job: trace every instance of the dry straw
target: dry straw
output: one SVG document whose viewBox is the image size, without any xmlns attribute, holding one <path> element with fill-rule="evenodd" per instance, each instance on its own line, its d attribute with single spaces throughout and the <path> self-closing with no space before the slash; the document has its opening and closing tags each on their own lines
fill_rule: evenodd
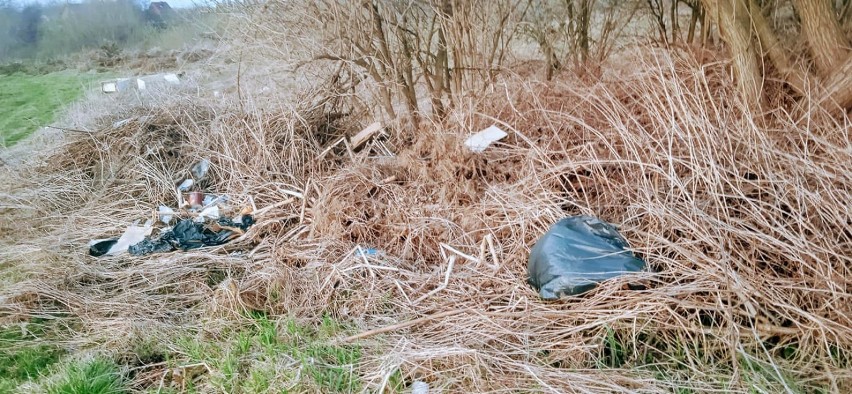
<svg viewBox="0 0 852 394">
<path fill-rule="evenodd" d="M 143 116 L 114 129 L 107 117 L 94 132 L 70 134 L 44 156 L 18 166 L 2 168 L 2 312 L 5 320 L 59 314 L 78 322 L 69 339 L 79 346 L 98 344 L 119 353 L 131 351 L 124 333 L 170 333 L 197 327 L 212 335 L 255 308 L 310 323 L 326 314 L 352 325 L 351 336 L 336 339 L 360 344 L 365 355 L 356 369 L 368 390 L 380 390 L 396 370 L 451 392 L 532 390 L 554 392 L 670 391 L 679 388 L 707 391 L 850 389 L 852 338 L 850 283 L 852 159 L 849 118 L 836 119 L 814 107 L 793 113 L 777 110 L 762 114 L 744 113 L 722 64 L 697 64 L 692 56 L 658 51 L 631 59 L 637 67 L 595 80 L 564 77 L 544 85 L 516 75 L 497 78 L 491 90 L 452 108 L 445 121 L 409 129 L 392 129 L 387 144 L 397 156 L 379 159 L 340 148 L 318 162 L 317 155 L 338 136 L 352 135 L 374 120 L 329 89 L 307 92 L 301 100 L 237 106 L 220 102 L 172 100 L 123 115 Z M 185 169 L 204 156 L 214 164 L 208 189 L 232 194 L 236 203 L 256 206 L 262 213 L 246 237 L 220 248 L 139 257 L 90 258 L 84 251 L 87 240 L 120 233 L 124 226 L 175 197 L 170 191 Z M 654 272 L 608 282 L 584 297 L 545 303 L 525 284 L 528 247 L 557 219 L 572 214 L 593 214 L 615 223 Z M 511 133 L 507 139 L 478 156 L 462 148 L 466 135 L 495 123 Z M 211 284 L 210 272 L 222 273 L 228 280 Z M 643 283 L 645 290 L 630 290 L 628 284 Z M 381 250 L 375 255 L 362 253 L 367 246 Z"/>
</svg>

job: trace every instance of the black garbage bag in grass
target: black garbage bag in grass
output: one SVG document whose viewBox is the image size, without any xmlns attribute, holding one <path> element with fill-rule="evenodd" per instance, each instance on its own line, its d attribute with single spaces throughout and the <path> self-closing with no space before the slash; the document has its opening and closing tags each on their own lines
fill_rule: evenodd
<svg viewBox="0 0 852 394">
<path fill-rule="evenodd" d="M 143 241 L 129 247 L 128 252 L 133 255 L 143 255 L 160 252 L 166 252 L 178 249 L 187 250 L 208 246 L 214 246 L 223 244 L 239 236 L 253 224 L 253 218 L 249 215 L 245 215 L 236 220 L 220 218 L 215 226 L 208 224 L 196 222 L 190 219 L 182 219 L 170 230 L 162 234 L 157 238 L 146 237 Z"/>
<path fill-rule="evenodd" d="M 613 225 L 594 217 L 586 216 L 575 216 L 560 220 L 541 237 L 532 248 L 528 265 L 529 284 L 538 291 L 540 296 L 545 299 L 556 299 L 562 296 L 581 294 L 593 288 L 601 281 L 632 272 L 638 272 L 645 269 L 646 263 L 629 252 L 627 241 L 621 236 Z"/>
</svg>

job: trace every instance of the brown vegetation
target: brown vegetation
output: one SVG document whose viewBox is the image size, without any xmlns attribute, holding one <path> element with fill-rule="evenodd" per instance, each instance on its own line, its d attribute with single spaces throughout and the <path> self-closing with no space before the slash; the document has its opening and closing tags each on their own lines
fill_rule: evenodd
<svg viewBox="0 0 852 394">
<path fill-rule="evenodd" d="M 69 337 L 78 347 L 97 346 L 122 355 L 131 354 L 134 337 L 154 338 L 169 347 L 175 332 L 198 330 L 210 338 L 224 338 L 252 309 L 314 323 L 326 315 L 350 325 L 354 336 L 338 335 L 333 341 L 359 344 L 364 356 L 354 367 L 366 391 L 385 391 L 395 373 L 408 383 L 418 378 L 448 392 L 513 391 L 587 392 L 640 391 L 848 391 L 852 383 L 850 306 L 852 165 L 849 116 L 816 104 L 793 110 L 795 103 L 810 104 L 809 95 L 780 89 L 762 95 L 779 109 L 756 112 L 748 101 L 744 74 L 757 60 L 747 56 L 731 61 L 706 61 L 721 55 L 715 48 L 645 46 L 618 54 L 618 59 L 556 70 L 549 53 L 530 72 L 514 45 L 529 2 L 503 2 L 490 8 L 476 2 L 418 1 L 405 10 L 399 2 L 350 3 L 331 0 L 309 4 L 266 3 L 248 42 L 258 52 L 292 55 L 301 60 L 297 72 L 312 67 L 326 72 L 326 85 L 280 102 L 246 88 L 224 101 L 181 96 L 101 120 L 93 133 L 74 134 L 27 165 L 2 168 L 2 249 L 2 312 L 7 320 L 62 313 L 77 321 Z M 213 163 L 209 190 L 229 192 L 237 204 L 256 205 L 259 221 L 242 239 L 218 248 L 143 257 L 92 258 L 84 254 L 86 241 L 120 229 L 163 202 L 171 201 L 176 175 L 203 156 Z M 593 214 L 616 224 L 653 271 L 607 282 L 585 296 L 544 303 L 526 283 L 526 260 L 531 244 L 557 219 L 572 214 Z M 319 158 L 330 143 L 378 119 L 385 123 L 392 157 L 340 147 Z M 750 41 L 760 33 L 742 31 L 741 2 L 719 4 L 722 26 L 736 56 L 750 47 L 729 34 L 738 33 Z M 511 133 L 503 142 L 479 155 L 466 151 L 461 143 L 469 133 L 496 123 Z M 139 366 L 137 389 L 155 387 L 168 368 L 155 363 Z M 203 391 L 220 391 L 203 371 L 194 377 Z M 117 128 L 110 126 L 114 120 L 149 114 Z M 357 252 L 368 247 L 382 252 L 367 256 Z M 737 72 L 737 83 L 728 76 L 730 64 Z M 645 288 L 633 291 L 627 284 L 638 282 Z"/>
</svg>

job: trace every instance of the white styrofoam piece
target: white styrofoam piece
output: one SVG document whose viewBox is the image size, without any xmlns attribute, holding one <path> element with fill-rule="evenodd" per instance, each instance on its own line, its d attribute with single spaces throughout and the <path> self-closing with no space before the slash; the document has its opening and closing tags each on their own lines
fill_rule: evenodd
<svg viewBox="0 0 852 394">
<path fill-rule="evenodd" d="M 465 145 L 472 151 L 478 153 L 482 152 L 493 143 L 506 137 L 508 134 L 504 131 L 495 125 L 493 125 L 471 136 L 465 141 Z"/>
<path fill-rule="evenodd" d="M 163 74 L 163 79 L 167 82 L 171 83 L 172 84 L 177 84 L 181 83 L 179 77 L 175 74 L 173 73 Z"/>
</svg>

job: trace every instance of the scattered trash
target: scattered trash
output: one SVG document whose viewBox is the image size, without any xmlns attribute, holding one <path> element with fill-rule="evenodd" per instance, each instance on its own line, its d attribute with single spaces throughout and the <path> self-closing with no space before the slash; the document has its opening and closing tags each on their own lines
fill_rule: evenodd
<svg viewBox="0 0 852 394">
<path fill-rule="evenodd" d="M 164 204 L 159 205 L 149 220 L 143 226 L 135 225 L 130 226 L 121 237 L 94 240 L 89 243 L 89 254 L 93 256 L 113 255 L 128 251 L 134 255 L 143 255 L 151 253 L 170 251 L 178 249 L 187 250 L 205 246 L 221 245 L 242 235 L 255 222 L 251 213 L 256 211 L 250 207 L 243 208 L 232 218 L 223 217 L 223 212 L 234 211 L 224 203 L 229 199 L 227 195 L 206 194 L 197 190 L 190 191 L 195 183 L 194 179 L 186 179 L 178 187 L 178 207 L 174 209 Z M 196 179 L 204 178 L 209 170 L 210 162 L 205 159 L 194 165 L 190 170 Z M 158 238 L 151 237 L 154 223 L 161 222 L 168 226 L 177 218 L 177 223 L 172 227 L 161 228 Z M 185 204 L 183 193 L 189 191 Z"/>
<path fill-rule="evenodd" d="M 157 74 L 131 78 L 118 78 L 101 82 L 102 92 L 107 93 L 114 93 L 126 91 L 131 89 L 146 90 L 150 84 L 151 86 L 170 85 L 176 85 L 180 83 L 179 77 L 173 73 Z"/>
<path fill-rule="evenodd" d="M 411 393 L 414 394 L 428 394 L 429 392 L 429 384 L 425 382 L 417 380 L 418 381 L 414 381 L 411 387 Z"/>
<path fill-rule="evenodd" d="M 152 222 L 148 221 L 143 226 L 133 225 L 129 226 L 125 232 L 117 239 L 104 239 L 91 241 L 89 245 L 89 252 L 91 256 L 116 255 L 121 253 L 127 251 L 130 246 L 140 242 L 146 238 L 152 231 Z"/>
<path fill-rule="evenodd" d="M 198 217 L 194 220 L 197 222 L 203 222 L 208 219 L 215 220 L 219 219 L 220 215 L 219 208 L 218 206 L 213 205 L 203 209 L 199 212 Z"/>
<path fill-rule="evenodd" d="M 357 149 L 359 147 L 371 138 L 378 132 L 380 132 L 382 129 L 381 123 L 376 122 L 371 124 L 351 138 L 351 145 L 353 149 Z"/>
<path fill-rule="evenodd" d="M 172 84 L 177 84 L 181 83 L 179 78 L 176 74 L 172 73 L 167 73 L 169 74 L 165 74 L 162 76 L 163 80 Z"/>
<path fill-rule="evenodd" d="M 227 197 L 225 196 L 218 196 L 210 194 L 205 194 L 204 198 L 203 199 L 202 204 L 204 207 L 208 207 L 213 204 L 218 203 L 223 203 L 227 201 Z"/>
<path fill-rule="evenodd" d="M 508 134 L 504 131 L 495 125 L 493 125 L 473 135 L 466 140 L 464 144 L 472 151 L 477 153 L 481 153 L 493 143 L 506 137 Z"/>
<path fill-rule="evenodd" d="M 169 225 L 175 213 L 175 211 L 169 207 L 164 205 L 159 205 L 158 212 L 159 220 L 165 224 Z"/>
<path fill-rule="evenodd" d="M 113 238 L 114 239 L 106 239 L 92 240 L 89 244 L 89 254 L 92 256 L 98 257 L 106 254 L 116 244 L 118 240 Z"/>
<path fill-rule="evenodd" d="M 186 179 L 178 186 L 178 190 L 182 192 L 188 191 L 191 188 L 194 183 L 193 179 Z"/>
<path fill-rule="evenodd" d="M 204 197 L 204 193 L 195 191 L 196 192 L 191 192 L 189 193 L 187 201 L 191 207 L 196 208 L 201 208 L 203 204 Z"/>
<path fill-rule="evenodd" d="M 379 250 L 374 248 L 362 248 L 358 247 L 355 253 L 356 257 L 370 257 L 375 256 L 379 254 Z"/>
<path fill-rule="evenodd" d="M 528 267 L 528 281 L 538 292 L 543 299 L 554 299 L 567 295 L 578 295 L 592 289 L 601 281 L 628 273 L 643 271 L 647 264 L 627 250 L 628 244 L 613 225 L 594 217 L 586 216 L 575 216 L 561 220 L 551 227 L 536 243 L 531 251 Z"/>
<path fill-rule="evenodd" d="M 158 238 L 154 239 L 148 237 L 128 248 L 131 255 L 144 255 L 157 252 L 166 252 L 179 249 L 184 251 L 199 248 L 205 246 L 215 246 L 224 244 L 240 236 L 254 223 L 252 215 L 243 215 L 233 219 L 221 218 L 216 222 L 209 224 L 199 223 L 189 219 L 180 220 L 171 230 L 163 232 Z"/>
<path fill-rule="evenodd" d="M 102 91 L 105 93 L 114 93 L 127 90 L 131 88 L 132 83 L 129 78 L 119 78 L 114 80 L 106 81 L 101 82 Z"/>
<path fill-rule="evenodd" d="M 126 119 L 120 120 L 113 123 L 112 126 L 115 129 L 117 129 L 125 125 L 134 120 L 134 118 L 128 118 Z"/>
<path fill-rule="evenodd" d="M 209 170 L 210 166 L 210 162 L 206 159 L 203 159 L 194 165 L 193 165 L 190 171 L 194 178 L 195 179 L 200 181 L 204 178 Z"/>
</svg>

